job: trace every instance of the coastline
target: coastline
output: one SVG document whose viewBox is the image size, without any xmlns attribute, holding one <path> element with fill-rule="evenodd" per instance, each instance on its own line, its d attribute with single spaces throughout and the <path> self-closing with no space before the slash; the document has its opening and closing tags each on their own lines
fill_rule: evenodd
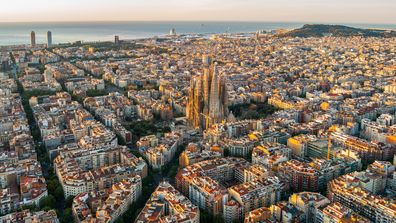
<svg viewBox="0 0 396 223">
<path fill-rule="evenodd" d="M 70 43 L 78 41 L 89 42 L 98 42 L 113 41 L 115 35 L 119 35 L 121 40 L 134 40 L 151 38 L 155 36 L 164 36 L 168 34 L 170 29 L 175 28 L 178 34 L 207 35 L 227 33 L 253 33 L 260 30 L 292 29 L 300 27 L 306 23 L 276 22 L 241 22 L 195 21 L 158 22 L 154 21 L 130 22 L 126 21 L 114 22 L 96 22 L 56 22 L 0 23 L 0 46 L 11 46 L 26 45 L 30 43 L 30 38 L 29 34 L 33 29 L 36 33 L 37 44 L 47 43 L 45 34 L 48 30 L 52 31 L 54 44 L 65 43 Z M 396 30 L 396 24 L 346 24 L 345 25 L 360 28 L 371 29 Z"/>
</svg>

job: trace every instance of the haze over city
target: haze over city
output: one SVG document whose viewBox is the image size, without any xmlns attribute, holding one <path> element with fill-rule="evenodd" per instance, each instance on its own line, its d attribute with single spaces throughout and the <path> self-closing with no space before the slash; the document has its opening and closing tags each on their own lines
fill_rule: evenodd
<svg viewBox="0 0 396 223">
<path fill-rule="evenodd" d="M 40 0 L 34 1 L 14 0 L 1 3 L 0 12 L 0 22 L 33 22 L 42 21 L 46 22 L 63 21 L 267 21 L 290 22 L 311 22 L 334 23 L 372 23 L 389 24 L 396 23 L 395 13 L 396 1 L 392 0 L 307 0 L 132 0 L 114 0 L 110 1 L 104 0 Z"/>
</svg>

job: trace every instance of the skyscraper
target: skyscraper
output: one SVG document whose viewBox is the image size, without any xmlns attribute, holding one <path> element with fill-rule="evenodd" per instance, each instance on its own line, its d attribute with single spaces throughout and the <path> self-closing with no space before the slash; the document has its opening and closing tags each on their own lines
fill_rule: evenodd
<svg viewBox="0 0 396 223">
<path fill-rule="evenodd" d="M 36 44 L 36 39 L 35 32 L 33 31 L 31 31 L 31 46 L 35 46 Z"/>
<path fill-rule="evenodd" d="M 174 36 L 176 35 L 176 29 L 174 28 L 173 27 L 170 31 L 169 35 Z"/>
<path fill-rule="evenodd" d="M 116 39 L 114 41 L 115 45 L 119 45 L 120 41 L 119 37 L 117 34 L 114 39 Z"/>
<path fill-rule="evenodd" d="M 216 70 L 216 65 L 214 64 L 209 56 L 203 56 L 203 61 L 204 71 L 203 75 L 193 78 L 190 85 L 188 102 L 186 110 L 186 116 L 191 125 L 197 128 L 206 129 L 210 127 L 211 125 L 222 122 L 228 115 L 227 96 L 225 80 L 222 76 L 220 76 Z"/>
<path fill-rule="evenodd" d="M 48 31 L 47 34 L 47 45 L 49 48 L 52 44 L 52 35 L 51 31 Z"/>
</svg>

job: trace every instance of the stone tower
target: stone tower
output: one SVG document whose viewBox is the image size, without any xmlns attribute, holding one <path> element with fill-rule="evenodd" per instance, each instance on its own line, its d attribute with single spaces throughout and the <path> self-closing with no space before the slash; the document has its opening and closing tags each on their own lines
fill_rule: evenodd
<svg viewBox="0 0 396 223">
<path fill-rule="evenodd" d="M 204 130 L 217 123 L 224 121 L 228 115 L 227 95 L 225 79 L 217 73 L 216 66 L 212 61 L 210 57 L 205 55 L 203 58 L 203 74 L 192 79 L 190 85 L 188 102 L 186 112 L 187 119 L 192 126 Z"/>
</svg>

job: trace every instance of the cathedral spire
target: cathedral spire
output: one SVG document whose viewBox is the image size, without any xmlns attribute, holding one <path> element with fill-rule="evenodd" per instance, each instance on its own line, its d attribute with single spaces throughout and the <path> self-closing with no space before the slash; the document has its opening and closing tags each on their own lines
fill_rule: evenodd
<svg viewBox="0 0 396 223">
<path fill-rule="evenodd" d="M 210 127 L 214 124 L 219 123 L 224 120 L 228 115 L 228 110 L 225 97 L 226 93 L 225 81 L 220 76 L 217 71 L 216 64 L 212 64 L 212 59 L 205 54 L 202 59 L 203 63 L 203 75 L 196 77 L 194 82 L 191 82 L 187 107 L 186 110 L 188 120 L 194 127 L 204 129 Z"/>
</svg>

